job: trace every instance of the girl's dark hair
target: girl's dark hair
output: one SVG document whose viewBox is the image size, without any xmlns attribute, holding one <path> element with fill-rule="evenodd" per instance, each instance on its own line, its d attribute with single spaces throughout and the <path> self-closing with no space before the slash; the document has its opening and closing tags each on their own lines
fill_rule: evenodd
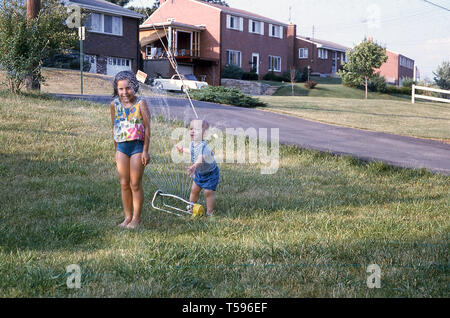
<svg viewBox="0 0 450 318">
<path fill-rule="evenodd" d="M 118 91 L 117 85 L 118 81 L 124 80 L 128 80 L 130 84 L 133 89 L 135 94 L 138 92 L 140 86 L 138 81 L 134 73 L 130 71 L 122 71 L 118 73 L 117 73 L 114 79 L 113 84 L 113 89 L 114 89 L 113 93 L 113 97 L 115 97 L 119 96 Z"/>
</svg>

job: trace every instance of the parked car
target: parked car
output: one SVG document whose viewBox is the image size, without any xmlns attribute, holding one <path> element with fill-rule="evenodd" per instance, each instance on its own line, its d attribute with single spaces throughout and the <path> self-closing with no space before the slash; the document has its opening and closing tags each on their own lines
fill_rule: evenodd
<svg viewBox="0 0 450 318">
<path fill-rule="evenodd" d="M 189 90 L 194 89 L 200 89 L 208 86 L 208 82 L 198 81 L 197 78 L 192 74 L 181 74 L 182 79 L 176 74 L 169 79 L 158 78 L 154 80 L 153 84 L 157 89 L 172 90 L 179 90 L 183 92 L 187 89 Z"/>
</svg>

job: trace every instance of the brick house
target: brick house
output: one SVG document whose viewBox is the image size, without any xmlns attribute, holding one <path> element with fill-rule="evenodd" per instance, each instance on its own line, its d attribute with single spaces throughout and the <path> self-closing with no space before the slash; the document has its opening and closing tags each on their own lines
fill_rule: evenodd
<svg viewBox="0 0 450 318">
<path fill-rule="evenodd" d="M 387 83 L 392 85 L 401 86 L 402 84 L 402 80 L 407 77 L 410 78 L 414 78 L 414 60 L 411 59 L 399 53 L 394 52 L 386 49 L 386 52 L 388 59 L 380 68 L 374 71 L 385 77 Z"/>
<path fill-rule="evenodd" d="M 139 68 L 139 20 L 145 16 L 103 0 L 68 0 L 65 5 L 75 4 L 79 6 L 83 11 L 88 13 L 84 24 L 86 27 L 86 38 L 84 42 L 84 47 L 85 61 L 91 62 L 91 68 L 89 72 L 104 74 L 113 76 L 120 71 L 125 70 L 130 70 L 136 73 Z"/>
<path fill-rule="evenodd" d="M 171 49 L 180 67 L 184 73 L 192 73 L 214 85 L 220 85 L 223 69 L 228 64 L 237 65 L 247 72 L 254 69 L 261 80 L 270 70 L 279 75 L 288 70 L 295 63 L 294 56 L 296 32 L 296 25 L 290 25 L 242 10 L 195 0 L 161 0 L 160 6 L 140 27 L 140 35 L 141 53 L 144 59 L 144 71 L 153 77 L 156 69 L 160 75 L 170 76 L 173 71 L 168 65 L 160 39 L 163 39 L 164 44 Z"/>
<path fill-rule="evenodd" d="M 339 69 L 342 61 L 346 61 L 346 52 L 349 48 L 329 41 L 314 39 L 307 37 L 298 37 L 296 39 L 296 46 L 297 50 L 296 55 L 297 61 L 296 65 L 298 70 L 303 70 L 304 67 L 310 67 L 312 74 L 316 73 L 330 75 L 332 76 L 336 74 Z"/>
</svg>

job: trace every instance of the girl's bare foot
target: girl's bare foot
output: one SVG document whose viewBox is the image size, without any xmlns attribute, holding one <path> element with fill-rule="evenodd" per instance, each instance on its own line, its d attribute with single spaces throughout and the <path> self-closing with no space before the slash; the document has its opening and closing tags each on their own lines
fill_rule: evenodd
<svg viewBox="0 0 450 318">
<path fill-rule="evenodd" d="M 131 221 L 131 219 L 127 219 L 127 217 L 123 222 L 118 225 L 119 227 L 123 227 L 123 228 L 127 227 L 127 226 Z"/>
<path fill-rule="evenodd" d="M 131 222 L 130 221 L 126 227 L 130 229 L 134 229 L 137 228 L 140 223 L 140 220 L 136 219 L 132 219 Z"/>
</svg>

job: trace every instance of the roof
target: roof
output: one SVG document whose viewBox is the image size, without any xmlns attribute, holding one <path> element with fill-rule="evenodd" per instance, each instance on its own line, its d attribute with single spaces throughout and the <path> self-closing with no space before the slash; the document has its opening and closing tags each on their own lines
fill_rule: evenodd
<svg viewBox="0 0 450 318">
<path fill-rule="evenodd" d="M 260 21 L 279 25 L 288 26 L 288 24 L 278 21 L 247 11 L 239 9 L 232 8 L 225 6 L 217 4 L 205 2 L 200 0 L 189 0 L 191 1 L 199 3 L 205 5 L 217 8 L 223 12 L 247 18 L 253 18 Z"/>
<path fill-rule="evenodd" d="M 312 43 L 316 44 L 318 48 L 328 49 L 343 52 L 345 52 L 351 48 L 336 43 L 324 40 L 316 39 L 312 40 L 311 38 L 297 36 L 298 39 Z"/>
<path fill-rule="evenodd" d="M 203 25 L 194 25 L 182 23 L 174 21 L 169 21 L 167 22 L 163 22 L 151 24 L 144 24 L 139 26 L 140 30 L 157 29 L 170 26 L 181 29 L 186 29 L 194 31 L 203 31 L 207 28 Z"/>
<path fill-rule="evenodd" d="M 112 14 L 113 15 L 118 15 L 123 16 L 140 19 L 145 17 L 145 16 L 136 12 L 122 7 L 104 0 L 66 0 L 65 2 L 69 4 L 75 4 L 80 6 L 81 8 L 93 11 Z"/>
</svg>

